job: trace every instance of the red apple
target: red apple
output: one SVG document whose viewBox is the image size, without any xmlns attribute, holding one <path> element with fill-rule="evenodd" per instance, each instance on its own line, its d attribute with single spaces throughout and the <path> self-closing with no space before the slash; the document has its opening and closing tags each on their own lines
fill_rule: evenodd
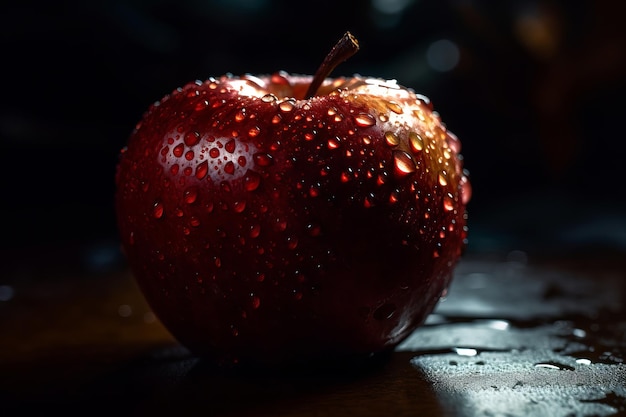
<svg viewBox="0 0 626 417">
<path fill-rule="evenodd" d="M 189 83 L 151 106 L 136 127 L 120 157 L 117 175 L 116 208 L 123 247 L 134 276 L 152 309 L 177 340 L 194 353 L 221 364 L 285 364 L 333 358 L 364 356 L 392 349 L 425 320 L 447 288 L 466 241 L 466 206 L 471 192 L 463 169 L 459 140 L 444 126 L 428 99 L 392 81 L 366 77 L 326 78 L 335 65 L 359 49 L 356 41 L 348 32 L 331 52 L 315 77 L 281 72 L 265 76 L 227 76 Z"/>
</svg>

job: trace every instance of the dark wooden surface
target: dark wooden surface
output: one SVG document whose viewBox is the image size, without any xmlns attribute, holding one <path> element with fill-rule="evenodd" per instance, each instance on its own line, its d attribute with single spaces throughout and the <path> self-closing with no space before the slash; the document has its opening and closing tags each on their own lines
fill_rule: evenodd
<svg viewBox="0 0 626 417">
<path fill-rule="evenodd" d="M 60 250 L 44 259 L 14 258 L 10 272 L 0 283 L 0 415 L 64 415 L 375 416 L 591 416 L 626 415 L 626 318 L 624 306 L 626 295 L 626 263 L 621 256 L 595 255 L 553 259 L 528 259 L 522 251 L 500 256 L 465 256 L 459 267 L 449 294 L 425 324 L 389 356 L 350 369 L 317 371 L 295 369 L 288 374 L 263 371 L 235 374 L 219 373 L 178 345 L 149 310 L 124 263 L 98 271 L 80 266 L 79 252 Z"/>
</svg>

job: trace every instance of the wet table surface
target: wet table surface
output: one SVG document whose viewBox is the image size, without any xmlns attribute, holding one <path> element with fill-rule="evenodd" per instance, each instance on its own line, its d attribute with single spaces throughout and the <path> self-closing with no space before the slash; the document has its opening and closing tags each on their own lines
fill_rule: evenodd
<svg viewBox="0 0 626 417">
<path fill-rule="evenodd" d="M 287 375 L 261 371 L 238 375 L 217 372 L 179 346 L 151 313 L 125 265 L 97 270 L 77 266 L 86 254 L 60 251 L 47 259 L 14 261 L 9 274 L 0 281 L 0 407 L 2 416 L 63 414 L 68 415 L 366 416 L 626 416 L 626 262 L 622 256 L 580 255 L 551 259 L 534 259 L 519 251 L 503 255 L 466 255 L 460 264 L 449 292 L 426 323 L 387 357 L 352 369 L 318 371 L 295 370 Z"/>
</svg>

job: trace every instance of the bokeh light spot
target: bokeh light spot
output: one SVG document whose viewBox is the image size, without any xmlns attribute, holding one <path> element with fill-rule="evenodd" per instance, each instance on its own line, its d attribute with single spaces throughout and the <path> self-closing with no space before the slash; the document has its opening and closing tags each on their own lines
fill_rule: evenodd
<svg viewBox="0 0 626 417">
<path fill-rule="evenodd" d="M 458 64 L 460 60 L 460 52 L 458 46 L 453 42 L 447 39 L 443 39 L 432 42 L 428 47 L 426 53 L 427 64 L 434 70 L 440 72 L 446 72 L 455 68 Z"/>
</svg>

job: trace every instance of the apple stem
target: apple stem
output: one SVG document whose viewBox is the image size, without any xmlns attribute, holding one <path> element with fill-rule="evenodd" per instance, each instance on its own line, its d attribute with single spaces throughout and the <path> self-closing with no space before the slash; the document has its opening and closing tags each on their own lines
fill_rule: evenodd
<svg viewBox="0 0 626 417">
<path fill-rule="evenodd" d="M 337 66 L 355 54 L 359 49 L 359 45 L 357 39 L 348 31 L 343 36 L 335 45 L 327 55 L 315 74 L 306 94 L 306 99 L 313 97 L 323 82 Z"/>
</svg>

